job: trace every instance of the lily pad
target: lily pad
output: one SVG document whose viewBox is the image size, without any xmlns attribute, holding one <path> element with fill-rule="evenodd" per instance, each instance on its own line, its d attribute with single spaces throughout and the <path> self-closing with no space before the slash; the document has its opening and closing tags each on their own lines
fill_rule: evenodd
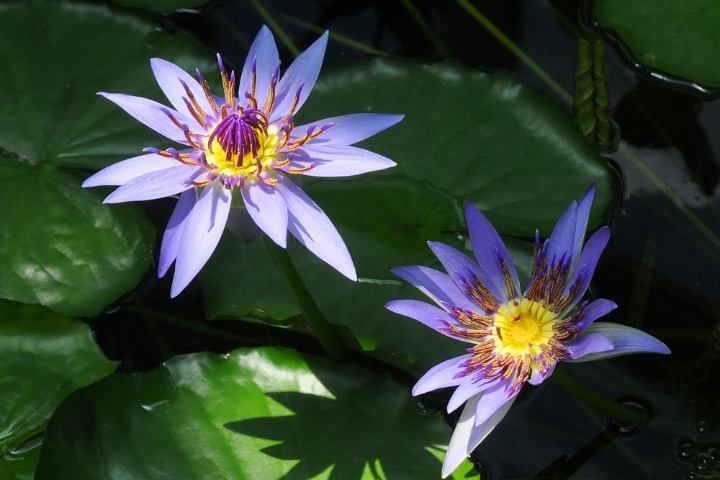
<svg viewBox="0 0 720 480">
<path fill-rule="evenodd" d="M 19 462 L 27 455 L 33 456 L 33 439 L 42 432 L 53 411 L 69 393 L 79 387 L 87 385 L 111 373 L 117 364 L 106 359 L 96 344 L 88 327 L 77 320 L 59 315 L 37 305 L 30 305 L 0 300 L 0 349 L 3 353 L 0 359 L 0 443 L 0 451 L 8 463 Z M 0 459 L 0 473 L 13 467 Z"/>
<path fill-rule="evenodd" d="M 90 316 L 97 313 L 123 293 L 132 289 L 147 269 L 152 253 L 154 231 L 139 210 L 134 205 L 124 205 L 119 208 L 109 208 L 102 204 L 102 193 L 79 189 L 79 177 L 58 170 L 40 168 L 0 158 L 0 175 L 7 181 L 0 193 L 0 205 L 4 227 L 0 232 L 0 272 L 0 297 L 28 303 L 40 304 L 62 314 L 77 316 Z"/>
<path fill-rule="evenodd" d="M 176 357 L 154 371 L 130 375 L 117 374 L 73 393 L 57 410 L 46 433 L 36 479 L 119 478 L 168 479 L 174 478 L 238 479 L 415 479 L 428 477 L 430 471 L 439 474 L 441 462 L 436 458 L 436 449 L 446 443 L 452 433 L 439 414 L 420 414 L 407 386 L 352 365 L 333 363 L 282 348 L 240 349 L 226 355 L 202 353 Z M 453 478 L 464 478 L 470 464 L 465 464 Z"/>
<path fill-rule="evenodd" d="M 136 285 L 149 266 L 154 246 L 154 231 L 144 215 L 132 206 L 102 206 L 102 192 L 91 193 L 81 190 L 82 175 L 67 173 L 68 169 L 83 168 L 97 170 L 122 159 L 141 154 L 141 148 L 161 142 L 156 134 L 128 117 L 124 112 L 95 94 L 99 91 L 123 92 L 158 97 L 160 89 L 155 85 L 149 63 L 151 56 L 165 56 L 180 64 L 207 67 L 213 55 L 198 55 L 200 48 L 187 36 L 159 31 L 158 26 L 131 15 L 122 14 L 106 6 L 69 2 L 35 0 L 0 4 L 0 55 L 7 66 L 0 74 L 0 89 L 4 93 L 0 108 L 0 169 L 6 184 L 0 199 L 2 214 L 0 296 L 12 300 L 40 303 L 58 312 L 74 316 L 92 316 Z"/>
<path fill-rule="evenodd" d="M 429 65 L 393 58 L 380 58 L 347 63 L 322 73 L 318 83 L 301 111 L 302 120 L 328 117 L 350 112 L 361 111 L 405 113 L 404 120 L 389 130 L 362 143 L 363 147 L 390 157 L 399 164 L 388 173 L 406 175 L 460 201 L 469 200 L 477 205 L 502 234 L 530 236 L 538 229 L 549 234 L 560 215 L 573 200 L 580 198 L 591 184 L 596 184 L 598 191 L 589 224 L 598 225 L 602 211 L 612 200 L 611 177 L 606 160 L 599 156 L 579 132 L 568 113 L 543 92 L 518 83 L 505 73 L 485 74 L 452 62 Z M 375 181 L 371 176 L 365 176 L 367 184 Z"/>
<path fill-rule="evenodd" d="M 593 2 L 596 17 L 601 26 L 615 31 L 641 65 L 708 86 L 720 87 L 720 66 L 717 61 L 720 51 L 720 4 L 713 0 L 684 0 L 680 2 L 672 0 L 597 0 Z"/>
</svg>

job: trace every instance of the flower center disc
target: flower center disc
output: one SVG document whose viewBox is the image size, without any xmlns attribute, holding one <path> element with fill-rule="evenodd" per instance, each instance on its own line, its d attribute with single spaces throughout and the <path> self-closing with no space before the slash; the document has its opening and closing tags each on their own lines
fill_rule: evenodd
<svg viewBox="0 0 720 480">
<path fill-rule="evenodd" d="M 541 331 L 538 321 L 533 315 L 528 312 L 522 314 L 520 319 L 512 322 L 508 330 L 508 343 L 515 343 L 518 347 L 522 346 L 525 347 L 529 343 L 536 343 L 544 338 L 539 335 Z"/>
<path fill-rule="evenodd" d="M 207 167 L 212 171 L 212 178 L 218 178 L 227 187 L 243 186 L 248 181 L 261 177 L 267 183 L 271 182 L 275 175 L 272 169 L 279 156 L 276 150 L 278 143 L 278 130 L 274 125 L 268 126 L 264 114 L 254 109 L 247 108 L 241 112 L 236 111 L 229 113 L 217 123 L 209 136 L 205 138 L 205 147 Z"/>
</svg>

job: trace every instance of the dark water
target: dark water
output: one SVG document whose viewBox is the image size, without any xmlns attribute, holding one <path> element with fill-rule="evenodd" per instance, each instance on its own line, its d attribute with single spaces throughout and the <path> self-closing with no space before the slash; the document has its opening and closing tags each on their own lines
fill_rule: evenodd
<svg viewBox="0 0 720 480">
<path fill-rule="evenodd" d="M 641 355 L 588 364 L 568 365 L 567 373 L 611 398 L 628 401 L 654 415 L 650 424 L 626 431 L 573 397 L 554 382 L 527 389 L 506 418 L 472 457 L 489 478 L 694 479 L 720 478 L 720 392 L 718 370 L 720 355 L 720 218 L 718 182 L 720 178 L 720 105 L 714 90 L 688 84 L 633 65 L 626 51 L 605 32 L 607 61 L 613 115 L 623 139 L 620 149 L 609 155 L 617 170 L 618 204 L 609 217 L 613 238 L 599 265 L 592 294 L 616 301 L 621 307 L 606 320 L 638 327 L 666 342 L 673 352 L 671 357 Z M 411 2 L 441 40 L 437 45 L 423 36 L 401 1 L 290 1 L 260 2 L 302 49 L 318 36 L 295 23 L 298 19 L 384 51 L 429 62 L 451 57 L 480 70 L 507 69 L 522 83 L 534 85 L 563 103 L 557 94 L 471 18 L 456 2 L 419 1 Z M 505 0 L 472 2 L 567 91 L 572 93 L 576 38 L 574 29 L 590 29 L 578 23 L 581 10 L 576 1 Z M 112 356 L 124 358 L 126 370 L 146 370 L 174 353 L 202 350 L 223 351 L 238 345 L 240 328 L 247 345 L 248 327 L 222 323 L 177 325 L 137 321 L 129 335 L 125 319 L 109 318 L 94 324 L 100 342 Z M 213 2 L 204 10 L 173 13 L 161 19 L 166 28 L 185 29 L 223 56 L 228 64 L 238 66 L 263 19 L 251 2 Z M 358 50 L 331 41 L 326 56 L 325 65 L 364 56 Z M 202 317 L 200 305 L 182 303 L 189 293 L 173 304 L 185 316 L 194 310 Z M 257 344 L 267 343 L 268 329 L 257 326 Z M 293 55 L 279 43 L 284 66 Z M 274 331 L 271 335 L 290 335 L 276 343 L 292 342 L 292 335 Z M 145 332 L 145 342 L 138 343 L 138 330 Z M 158 293 L 158 303 L 168 295 Z"/>
</svg>

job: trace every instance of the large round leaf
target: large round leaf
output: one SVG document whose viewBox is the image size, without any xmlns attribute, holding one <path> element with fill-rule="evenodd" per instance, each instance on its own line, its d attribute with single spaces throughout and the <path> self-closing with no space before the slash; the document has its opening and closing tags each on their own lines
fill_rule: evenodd
<svg viewBox="0 0 720 480">
<path fill-rule="evenodd" d="M 4 93 L 0 108 L 0 168 L 5 187 L 0 197 L 0 216 L 3 226 L 0 243 L 3 259 L 0 265 L 0 296 L 13 300 L 40 303 L 63 314 L 93 316 L 115 299 L 135 286 L 149 266 L 154 243 L 154 231 L 138 209 L 126 206 L 106 206 L 101 204 L 103 190 L 93 194 L 80 190 L 81 177 L 61 173 L 58 168 L 77 167 L 98 169 L 122 159 L 140 154 L 143 147 L 163 142 L 157 135 L 96 94 L 100 91 L 121 92 L 158 97 L 160 91 L 154 81 L 149 63 L 151 56 L 164 56 L 182 64 L 209 65 L 197 60 L 198 46 L 184 35 L 168 35 L 149 22 L 101 6 L 67 2 L 35 0 L 0 4 L 0 56 L 8 67 L 0 71 L 0 90 Z"/>
<path fill-rule="evenodd" d="M 356 366 L 334 363 L 282 349 L 240 349 L 224 356 L 204 353 L 173 358 L 155 371 L 131 375 L 117 374 L 73 393 L 57 410 L 46 433 L 36 478 L 56 480 L 86 478 L 123 479 L 127 478 L 158 479 L 198 478 L 209 479 L 320 479 L 346 480 L 365 479 L 411 479 L 439 477 L 440 462 L 431 451 L 447 443 L 451 433 L 439 414 L 421 415 L 407 385 L 401 385 L 385 375 L 372 374 Z M 463 478 L 469 467 L 465 464 L 453 478 Z"/>
<path fill-rule="evenodd" d="M 110 208 L 102 204 L 102 193 L 80 189 L 78 176 L 68 175 L 58 170 L 39 168 L 15 162 L 3 162 L 0 157 L 0 175 L 7 181 L 0 193 L 3 227 L 0 231 L 0 272 L 0 296 L 23 302 L 40 304 L 66 315 L 81 316 L 93 315 L 116 299 L 120 293 L 131 290 L 145 271 L 151 256 L 153 232 L 136 207 L 127 205 Z"/>
<path fill-rule="evenodd" d="M 640 64 L 703 84 L 716 87 L 720 86 L 720 66 L 717 61 L 720 51 L 720 4 L 714 0 L 596 0 L 594 3 L 595 13 L 600 24 L 605 28 L 614 30 L 625 44 L 632 52 Z"/>
<path fill-rule="evenodd" d="M 54 410 L 69 393 L 111 373 L 117 364 L 107 360 L 97 346 L 88 327 L 74 319 L 58 315 L 40 306 L 0 300 L 0 413 L 0 452 L 7 457 L 8 452 L 13 452 L 10 456 L 18 459 L 22 458 L 27 442 L 44 430 L 47 421 Z M 0 473 L 11 466 L 0 464 Z"/>
<path fill-rule="evenodd" d="M 381 58 L 348 63 L 323 73 L 299 116 L 303 121 L 360 111 L 405 113 L 404 120 L 389 130 L 362 143 L 364 147 L 390 157 L 399 164 L 391 172 L 406 175 L 459 200 L 471 200 L 483 211 L 501 233 L 530 236 L 538 229 L 549 234 L 559 216 L 573 200 L 580 198 L 591 184 L 597 184 L 598 192 L 591 223 L 597 225 L 602 211 L 612 198 L 611 177 L 606 163 L 579 133 L 568 113 L 545 94 L 531 87 L 521 85 L 504 73 L 489 75 L 449 62 L 425 66 L 408 60 Z"/>
</svg>

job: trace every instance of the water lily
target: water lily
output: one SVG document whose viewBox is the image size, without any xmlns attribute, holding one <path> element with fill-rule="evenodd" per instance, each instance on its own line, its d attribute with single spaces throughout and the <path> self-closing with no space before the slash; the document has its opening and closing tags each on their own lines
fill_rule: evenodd
<svg viewBox="0 0 720 480">
<path fill-rule="evenodd" d="M 218 243 L 227 221 L 233 197 L 240 198 L 251 218 L 266 235 L 282 248 L 286 246 L 288 231 L 316 255 L 350 279 L 356 280 L 355 268 L 345 244 L 329 219 L 292 179 L 294 175 L 322 177 L 343 177 L 384 169 L 396 165 L 390 159 L 351 145 L 394 125 L 402 119 L 401 115 L 359 113 L 335 117 L 297 126 L 294 117 L 307 98 L 317 79 L 328 38 L 327 32 L 295 59 L 281 78 L 279 56 L 273 36 L 267 27 L 263 27 L 251 47 L 239 78 L 226 70 L 218 54 L 218 61 L 224 96 L 215 97 L 198 70 L 197 80 L 176 65 L 161 59 L 151 59 L 151 66 L 157 82 L 172 106 L 168 107 L 148 99 L 124 94 L 100 93 L 136 119 L 183 147 L 147 148 L 144 155 L 125 160 L 101 170 L 83 183 L 84 187 L 111 185 L 119 187 L 105 199 L 105 203 L 147 200 L 181 194 L 162 239 L 158 275 L 163 277 L 172 263 L 176 263 L 171 292 L 174 297 L 183 290 L 208 260 Z"/>
<path fill-rule="evenodd" d="M 394 269 L 395 274 L 414 285 L 434 301 L 436 305 L 410 299 L 391 301 L 386 307 L 393 312 L 412 318 L 445 335 L 472 345 L 465 354 L 440 363 L 425 374 L 412 389 L 415 396 L 444 387 L 457 387 L 446 406 L 450 413 L 465 404 L 449 445 L 442 471 L 443 478 L 449 475 L 483 440 L 505 416 L 526 381 L 537 386 L 550 376 L 559 361 L 579 362 L 641 352 L 670 353 L 662 342 L 639 330 L 619 324 L 593 321 L 616 308 L 615 302 L 603 299 L 580 303 L 587 289 L 599 258 L 609 239 L 609 228 L 602 227 L 582 246 L 594 192 L 592 187 L 579 203 L 573 202 L 561 217 L 549 238 L 542 245 L 536 233 L 533 270 L 524 293 L 520 289 L 517 272 L 506 248 L 490 222 L 470 203 L 465 203 L 465 214 L 476 262 L 457 250 L 439 242 L 428 243 L 448 274 L 422 266 L 411 266 Z"/>
</svg>

